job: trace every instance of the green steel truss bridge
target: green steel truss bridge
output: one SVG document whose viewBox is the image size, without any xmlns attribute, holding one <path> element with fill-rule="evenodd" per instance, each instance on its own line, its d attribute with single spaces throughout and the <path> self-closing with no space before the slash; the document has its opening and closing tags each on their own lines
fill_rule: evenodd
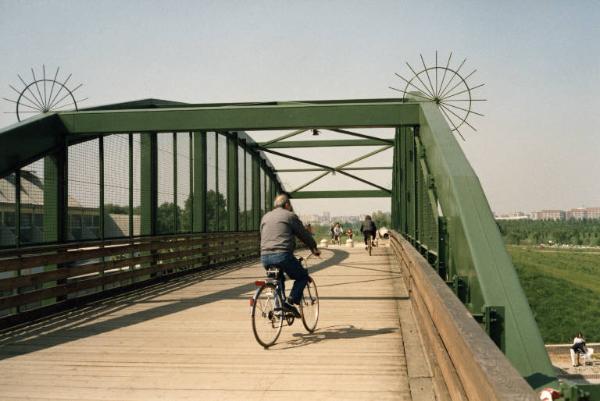
<svg viewBox="0 0 600 401">
<path fill-rule="evenodd" d="M 91 302 L 119 297 L 198 272 L 251 260 L 257 256 L 259 222 L 277 193 L 287 191 L 295 199 L 322 198 L 389 197 L 392 207 L 391 259 L 401 270 L 415 308 L 422 312 L 421 330 L 430 334 L 431 345 L 449 391 L 460 386 L 466 399 L 496 400 L 537 399 L 532 390 L 557 385 L 556 377 L 537 326 L 476 175 L 435 103 L 414 100 L 376 99 L 222 104 L 188 104 L 151 99 L 74 111 L 50 112 L 0 130 L 0 325 L 8 329 L 28 327 L 64 311 L 84 310 Z M 388 168 L 392 170 L 392 185 L 389 189 L 358 176 L 352 161 L 334 167 L 286 155 L 281 148 L 340 147 L 377 146 L 394 152 Z M 346 190 L 310 191 L 303 188 L 330 173 L 342 174 L 370 186 L 370 190 Z M 322 174 L 298 188 L 283 188 L 279 175 L 291 171 L 318 171 Z M 323 140 L 318 137 L 294 141 L 293 135 L 316 129 L 346 134 L 347 139 Z M 266 157 L 268 153 L 306 163 L 305 169 L 275 169 Z M 271 141 L 253 141 L 245 132 L 289 129 L 289 134 Z M 387 128 L 395 131 L 392 139 L 354 132 L 363 128 Z M 575 397 L 579 389 L 564 387 Z"/>
</svg>

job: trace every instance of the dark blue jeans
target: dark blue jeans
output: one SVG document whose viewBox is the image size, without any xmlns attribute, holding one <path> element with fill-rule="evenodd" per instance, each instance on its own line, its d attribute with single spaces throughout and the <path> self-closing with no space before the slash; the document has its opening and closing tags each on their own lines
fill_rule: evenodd
<svg viewBox="0 0 600 401">
<path fill-rule="evenodd" d="M 290 297 L 293 303 L 299 304 L 301 299 L 303 290 L 308 282 L 308 274 L 307 270 L 303 268 L 300 262 L 296 259 L 292 253 L 287 252 L 283 253 L 267 254 L 261 256 L 261 261 L 264 266 L 275 265 L 282 267 L 285 274 L 295 281 L 291 290 Z"/>
<path fill-rule="evenodd" d="M 368 244 L 368 238 L 371 237 L 372 237 L 374 242 L 375 238 L 375 232 L 373 231 L 364 231 L 363 234 L 365 246 L 369 245 Z"/>
</svg>

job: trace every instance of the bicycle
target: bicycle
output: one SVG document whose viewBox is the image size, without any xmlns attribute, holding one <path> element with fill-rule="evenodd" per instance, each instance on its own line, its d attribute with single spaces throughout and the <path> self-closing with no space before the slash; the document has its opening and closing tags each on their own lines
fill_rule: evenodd
<svg viewBox="0 0 600 401">
<path fill-rule="evenodd" d="M 368 231 L 364 231 L 366 232 L 363 232 L 363 236 L 367 236 L 366 245 L 365 249 L 368 250 L 369 256 L 373 255 L 372 254 L 372 248 L 377 246 L 377 241 L 372 233 Z"/>
<path fill-rule="evenodd" d="M 284 312 L 282 308 L 285 297 L 284 273 L 279 266 L 267 266 L 267 280 L 259 280 L 254 283 L 258 287 L 250 301 L 252 326 L 254 335 L 258 343 L 266 349 L 275 344 L 282 330 L 284 322 L 290 327 L 294 322 L 295 318 L 291 312 Z M 316 284 L 313 278 L 309 275 L 308 283 L 304 289 L 300 303 L 300 311 L 303 325 L 310 334 L 316 330 L 319 314 L 319 298 Z M 310 254 L 306 259 L 302 257 L 298 259 L 305 267 Z"/>
</svg>

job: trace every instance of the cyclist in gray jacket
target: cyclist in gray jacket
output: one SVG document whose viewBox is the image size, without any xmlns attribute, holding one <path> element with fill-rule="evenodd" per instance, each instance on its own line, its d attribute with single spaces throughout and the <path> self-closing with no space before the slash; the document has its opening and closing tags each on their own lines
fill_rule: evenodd
<svg viewBox="0 0 600 401">
<path fill-rule="evenodd" d="M 288 277 L 295 280 L 290 295 L 284 302 L 283 309 L 292 313 L 297 317 L 301 316 L 294 304 L 299 304 L 301 299 L 303 290 L 308 281 L 308 272 L 294 256 L 295 242 L 296 236 L 316 255 L 320 254 L 315 241 L 294 212 L 288 196 L 283 194 L 277 196 L 274 202 L 274 209 L 263 216 L 260 226 L 261 242 L 261 261 L 264 267 L 275 265 L 280 266 Z"/>
</svg>

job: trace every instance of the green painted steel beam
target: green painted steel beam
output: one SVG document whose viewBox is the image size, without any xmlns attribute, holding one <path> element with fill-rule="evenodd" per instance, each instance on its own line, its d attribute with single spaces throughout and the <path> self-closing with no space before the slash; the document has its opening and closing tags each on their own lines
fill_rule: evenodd
<svg viewBox="0 0 600 401">
<path fill-rule="evenodd" d="M 333 104 L 368 103 L 398 103 L 399 99 L 396 97 L 392 98 L 369 98 L 347 99 L 323 100 L 275 101 L 253 102 L 217 103 L 187 103 L 160 99 L 150 98 L 139 100 L 90 107 L 79 110 L 84 111 L 113 110 L 171 108 L 176 107 L 183 108 L 187 107 L 191 108 L 208 107 L 230 107 L 259 106 L 278 106 L 300 104 L 322 105 Z"/>
<path fill-rule="evenodd" d="M 141 217 L 140 227 L 141 235 L 156 235 L 157 199 L 158 154 L 156 133 L 149 134 L 141 135 L 140 152 L 140 167 L 141 179 L 140 183 L 141 205 Z"/>
<path fill-rule="evenodd" d="M 450 251 L 449 258 L 458 275 L 466 278 L 469 288 L 469 301 L 467 305 L 472 313 L 482 313 L 486 306 L 504 307 L 505 315 L 502 322 L 505 337 L 506 357 L 534 389 L 554 383 L 556 377 L 537 325 L 501 236 L 482 188 L 478 179 L 442 114 L 434 103 L 423 102 L 421 106 L 420 127 L 418 135 L 426 152 L 426 158 L 433 180 L 444 217 L 447 221 L 448 243 Z"/>
<path fill-rule="evenodd" d="M 340 170 L 358 171 L 379 170 L 391 170 L 394 168 L 391 166 L 382 166 L 380 167 L 346 167 L 339 169 Z M 303 168 L 305 169 L 299 168 L 301 169 L 281 169 L 273 170 L 277 173 L 294 172 L 311 172 L 328 171 L 332 171 L 321 168 Z M 338 171 L 338 169 L 334 170 Z"/>
<path fill-rule="evenodd" d="M 66 232 L 65 221 L 67 213 L 67 206 L 65 198 L 67 195 L 66 187 L 67 181 L 66 177 L 67 159 L 67 150 L 66 145 L 44 158 L 44 168 L 43 205 L 44 221 L 43 238 L 45 242 L 59 242 L 64 241 Z"/>
<path fill-rule="evenodd" d="M 59 150 L 64 142 L 64 137 L 67 131 L 58 116 L 53 113 L 39 116 L 33 117 L 22 122 L 0 129 L 0 178 L 56 150 Z"/>
<path fill-rule="evenodd" d="M 306 129 L 302 129 L 300 130 L 296 130 L 292 132 L 276 138 L 267 142 L 263 142 L 263 146 L 271 145 L 279 142 L 284 140 L 285 139 L 301 134 L 301 133 L 306 132 Z"/>
<path fill-rule="evenodd" d="M 100 135 L 133 132 L 159 132 L 221 130 L 259 130 L 303 128 L 374 127 L 387 127 L 403 125 L 413 125 L 418 122 L 419 102 L 402 102 L 395 99 L 357 99 L 321 101 L 191 105 L 150 99 L 142 102 L 129 102 L 118 105 L 110 105 L 84 111 L 49 113 L 31 118 L 0 130 L 0 177 L 28 164 L 58 149 L 67 135 L 95 134 Z"/>
<path fill-rule="evenodd" d="M 307 191 L 293 192 L 289 194 L 292 199 L 309 199 L 332 198 L 358 198 L 389 197 L 391 196 L 389 191 L 379 190 L 343 190 L 339 191 Z"/>
<path fill-rule="evenodd" d="M 356 158 L 334 167 L 332 171 L 328 172 L 325 172 L 294 189 L 292 192 L 297 192 L 315 182 L 328 175 L 329 173 L 334 171 L 342 173 L 344 168 L 349 165 L 365 159 L 382 152 L 388 149 L 392 145 L 388 145 L 390 146 L 383 147 Z M 371 183 L 372 186 L 377 186 L 375 185 Z"/>
<path fill-rule="evenodd" d="M 376 146 L 389 145 L 388 140 L 362 139 L 357 140 L 314 140 L 292 141 L 286 141 L 270 143 L 269 142 L 259 143 L 256 145 L 265 148 L 296 148 L 319 147 L 335 147 L 358 146 Z"/>
<path fill-rule="evenodd" d="M 238 231 L 239 227 L 239 183 L 238 166 L 239 162 L 238 157 L 238 139 L 236 133 L 230 133 L 227 137 L 227 208 L 229 224 L 229 231 Z"/>
<path fill-rule="evenodd" d="M 128 136 L 128 148 L 129 152 L 128 157 L 128 216 L 129 236 L 134 236 L 134 171 L 134 147 L 133 134 L 129 133 Z"/>
<path fill-rule="evenodd" d="M 298 158 L 297 157 L 285 154 L 268 149 L 260 148 L 260 150 L 280 156 L 286 158 L 296 161 L 311 165 L 327 170 L 333 171 L 334 168 L 317 163 Z M 371 186 L 377 188 L 381 190 L 390 191 L 380 186 L 369 181 L 353 175 L 343 170 L 338 170 L 339 173 Z"/>
<path fill-rule="evenodd" d="M 172 179 L 174 191 L 173 192 L 173 207 L 172 205 L 173 213 L 173 225 L 175 233 L 179 232 L 180 225 L 178 213 L 177 209 L 178 201 L 178 160 L 177 153 L 178 149 L 177 144 L 177 133 L 173 132 L 172 135 L 172 167 L 173 165 Z"/>
<path fill-rule="evenodd" d="M 194 183 L 193 187 L 193 232 L 207 232 L 206 212 L 207 182 L 207 144 L 205 132 L 193 132 L 192 136 L 193 146 L 193 179 Z"/>
<path fill-rule="evenodd" d="M 258 154 L 252 151 L 252 205 L 253 220 L 254 224 L 252 229 L 258 231 L 261 217 L 261 211 L 262 205 L 260 205 L 261 196 L 260 179 L 260 158 Z"/>
<path fill-rule="evenodd" d="M 99 206 L 100 226 L 100 233 L 99 238 L 104 240 L 105 236 L 105 218 L 109 218 L 105 214 L 105 179 L 104 152 L 104 137 L 100 137 L 98 141 L 98 150 L 99 168 L 98 166 L 99 174 Z"/>
<path fill-rule="evenodd" d="M 317 127 L 324 128 L 353 127 L 393 127 L 401 125 L 413 125 L 418 123 L 419 107 L 417 103 L 381 103 L 373 102 L 369 103 L 307 104 L 297 103 L 267 106 L 238 106 L 167 108 L 117 111 L 109 110 L 65 112 L 58 113 L 60 119 L 71 135 L 84 134 L 101 134 L 131 132 L 148 132 L 206 130 L 247 130 L 296 129 Z"/>
<path fill-rule="evenodd" d="M 344 129 L 336 128 L 338 129 L 331 129 L 331 131 L 357 137 L 362 138 L 365 140 L 379 140 L 384 142 L 388 144 L 389 145 L 393 145 L 394 142 L 393 139 L 383 139 L 375 137 L 374 136 L 361 133 L 354 132 Z"/>
</svg>

